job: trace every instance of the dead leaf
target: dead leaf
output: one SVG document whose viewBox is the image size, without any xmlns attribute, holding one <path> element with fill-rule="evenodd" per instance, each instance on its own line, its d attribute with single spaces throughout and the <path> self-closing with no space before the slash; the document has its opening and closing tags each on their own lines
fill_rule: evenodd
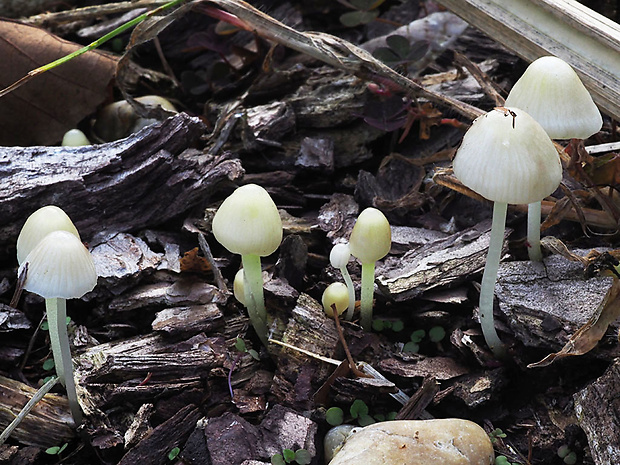
<svg viewBox="0 0 620 465">
<path fill-rule="evenodd" d="M 206 258 L 198 255 L 198 247 L 195 248 L 186 252 L 180 260 L 180 264 L 181 272 L 196 273 L 205 275 L 211 273 L 211 268 L 209 263 Z"/>
<path fill-rule="evenodd" d="M 50 145 L 60 141 L 63 134 L 96 109 L 97 105 L 105 99 L 109 83 L 114 75 L 117 58 L 101 52 L 90 51 L 35 78 L 18 89 L 0 99 L 0 145 L 12 146 Z M 80 49 L 80 45 L 66 41 L 41 29 L 9 20 L 0 20 L 0 54 L 3 58 L 0 67 L 0 88 L 6 87 L 23 77 L 30 71 Z"/>
<path fill-rule="evenodd" d="M 608 326 L 620 316 L 620 281 L 619 279 L 614 279 L 613 283 L 602 302 L 588 322 L 577 331 L 559 352 L 548 355 L 540 361 L 535 363 L 529 364 L 527 368 L 536 368 L 548 366 L 556 360 L 562 358 L 569 356 L 583 355 L 594 348 L 607 330 Z"/>
</svg>

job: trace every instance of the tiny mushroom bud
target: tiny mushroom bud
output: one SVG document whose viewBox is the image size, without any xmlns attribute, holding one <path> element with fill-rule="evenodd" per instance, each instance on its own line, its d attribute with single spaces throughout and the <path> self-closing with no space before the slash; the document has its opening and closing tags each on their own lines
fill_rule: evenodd
<svg viewBox="0 0 620 465">
<path fill-rule="evenodd" d="M 505 102 L 506 106 L 519 108 L 525 111 L 537 121 L 552 139 L 584 139 L 599 131 L 602 125 L 602 118 L 589 93 L 571 66 L 559 58 L 551 56 L 544 56 L 532 62 L 525 72 L 512 88 Z M 542 261 L 540 241 L 541 201 L 528 204 L 528 253 L 531 260 Z"/>
<path fill-rule="evenodd" d="M 76 147 L 81 146 L 87 146 L 91 144 L 87 137 L 81 130 L 77 129 L 71 129 L 65 133 L 62 140 L 61 145 L 64 146 Z"/>
<path fill-rule="evenodd" d="M 347 287 L 349 295 L 348 309 L 346 315 L 346 320 L 351 321 L 353 317 L 355 306 L 355 293 L 353 283 L 347 268 L 347 264 L 351 256 L 349 244 L 347 243 L 341 243 L 334 245 L 330 253 L 330 262 L 333 267 L 340 270 Z"/>
<path fill-rule="evenodd" d="M 338 315 L 342 314 L 349 304 L 349 296 L 347 287 L 344 283 L 336 282 L 330 284 L 323 293 L 322 298 L 322 302 L 325 313 L 330 317 L 334 317 L 332 305 L 335 305 Z"/>
<path fill-rule="evenodd" d="M 244 279 L 245 279 L 243 270 L 241 267 L 235 275 L 233 283 L 233 292 L 234 296 L 241 304 L 245 306 L 245 290 Z"/>
<path fill-rule="evenodd" d="M 476 119 L 466 133 L 454 159 L 453 166 L 455 176 L 466 186 L 494 203 L 492 226 L 488 254 L 483 275 L 480 297 L 480 320 L 485 340 L 497 357 L 504 356 L 504 348 L 495 330 L 493 318 L 493 299 L 495 283 L 503 246 L 507 204 L 527 204 L 538 201 L 550 194 L 558 187 L 562 177 L 562 169 L 558 154 L 550 138 L 539 124 L 523 110 L 512 108 L 497 108 Z"/>
<path fill-rule="evenodd" d="M 362 263 L 361 290 L 361 298 L 360 302 L 361 320 L 362 325 L 367 331 L 371 328 L 372 320 L 375 262 L 387 255 L 391 246 L 391 229 L 388 221 L 381 211 L 371 207 L 365 209 L 359 216 L 354 226 L 349 242 L 350 252 Z"/>
<path fill-rule="evenodd" d="M 272 254 L 278 247 L 282 240 L 282 223 L 276 206 L 266 190 L 256 184 L 250 184 L 237 188 L 221 205 L 213 218 L 212 229 L 216 240 L 232 253 L 241 254 L 245 279 L 245 303 L 253 326 L 262 342 L 266 345 L 268 334 L 266 319 L 267 315 L 264 302 L 263 284 L 260 257 Z"/>
<path fill-rule="evenodd" d="M 64 230 L 58 230 L 49 233 L 32 249 L 20 267 L 20 274 L 24 267 L 28 266 L 24 288 L 45 298 L 50 339 L 57 373 L 60 381 L 66 387 L 70 408 L 76 425 L 81 422 L 81 412 L 77 397 L 66 322 L 66 299 L 79 298 L 94 288 L 97 282 L 97 275 L 92 257 L 76 235 Z"/>
</svg>

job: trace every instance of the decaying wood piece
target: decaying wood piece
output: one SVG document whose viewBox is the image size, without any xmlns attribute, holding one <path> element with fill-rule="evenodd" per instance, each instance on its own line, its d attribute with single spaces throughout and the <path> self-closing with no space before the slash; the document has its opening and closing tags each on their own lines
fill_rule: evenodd
<svg viewBox="0 0 620 465">
<path fill-rule="evenodd" d="M 590 453 L 596 465 L 620 464 L 620 446 L 618 440 L 620 436 L 620 413 L 616 403 L 620 395 L 620 359 L 616 359 L 602 376 L 574 395 L 575 412 L 580 425 L 586 434 L 590 448 Z"/>
<path fill-rule="evenodd" d="M 528 61 L 532 61 L 544 55 L 555 55 L 573 66 L 592 95 L 594 100 L 602 110 L 617 120 L 620 119 L 620 104 L 618 98 L 620 94 L 620 58 L 620 25 L 599 14 L 575 1 L 569 0 L 438 0 L 445 6 L 468 22 Z"/>
<path fill-rule="evenodd" d="M 523 261 L 507 262 L 500 265 L 496 287 L 496 296 L 501 310 L 517 338 L 526 346 L 550 348 L 557 350 L 567 343 L 569 337 L 585 324 L 601 303 L 612 283 L 612 277 L 600 277 L 584 278 L 583 264 L 569 261 L 562 257 L 554 255 L 544 259 L 544 264 Z M 605 355 L 610 357 L 618 353 Z"/>
<path fill-rule="evenodd" d="M 139 463 L 146 463 L 156 465 L 162 465 L 169 462 L 168 455 L 173 448 L 182 446 L 187 438 L 193 430 L 201 415 L 198 409 L 195 405 L 187 405 L 172 417 L 157 427 L 126 454 L 119 463 L 119 465 L 131 465 Z"/>
<path fill-rule="evenodd" d="M 397 301 L 401 301 L 415 297 L 428 290 L 453 284 L 467 279 L 484 268 L 490 234 L 490 221 L 486 221 L 468 229 L 410 251 L 401 257 L 388 257 L 383 264 L 377 266 L 377 282 L 381 290 Z M 505 237 L 509 235 L 511 231 L 507 229 Z"/>
<path fill-rule="evenodd" d="M 207 156 L 189 148 L 197 144 L 206 129 L 200 120 L 180 113 L 159 124 L 148 127 L 126 139 L 106 144 L 74 148 L 54 147 L 3 148 L 0 152 L 0 208 L 3 220 L 0 230 L 0 243 L 14 244 L 20 229 L 28 215 L 43 205 L 54 204 L 64 209 L 72 219 L 83 236 L 88 239 L 101 230 L 126 231 L 157 225 L 177 216 L 198 203 L 205 200 L 220 181 L 241 177 L 243 171 L 238 161 Z"/>
<path fill-rule="evenodd" d="M 75 437 L 75 430 L 66 398 L 55 394 L 46 394 L 43 398 L 25 418 L 23 422 L 13 431 L 11 437 L 23 444 L 44 448 L 61 445 Z M 2 430 L 12 421 L 22 408 L 32 397 L 36 393 L 36 389 L 17 381 L 0 376 L 0 430 Z"/>
</svg>

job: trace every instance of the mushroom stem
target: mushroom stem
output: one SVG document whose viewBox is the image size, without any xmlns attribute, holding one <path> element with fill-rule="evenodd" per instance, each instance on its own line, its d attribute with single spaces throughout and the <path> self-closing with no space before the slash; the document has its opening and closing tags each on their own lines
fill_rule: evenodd
<svg viewBox="0 0 620 465">
<path fill-rule="evenodd" d="M 507 203 L 499 202 L 494 202 L 492 225 L 488 252 L 482 280 L 479 305 L 480 317 L 480 321 L 484 337 L 489 347 L 497 358 L 502 358 L 505 354 L 505 350 L 503 344 L 498 336 L 494 325 L 493 306 L 494 291 L 503 245 L 507 207 Z"/>
<path fill-rule="evenodd" d="M 340 268 L 341 273 L 346 284 L 349 296 L 349 303 L 347 311 L 344 318 L 348 321 L 351 321 L 353 317 L 355 308 L 355 295 L 354 286 L 350 275 L 345 265 L 344 267 Z"/>
<path fill-rule="evenodd" d="M 361 298 L 360 302 L 361 322 L 363 328 L 367 331 L 371 331 L 372 321 L 373 306 L 374 284 L 375 262 L 369 262 L 367 263 L 362 263 L 361 278 Z"/>
<path fill-rule="evenodd" d="M 253 254 L 242 255 L 242 261 L 244 273 L 244 282 L 245 304 L 247 308 L 251 323 L 259 337 L 265 346 L 267 346 L 268 332 L 266 321 L 266 309 L 264 303 L 263 283 L 260 256 Z"/>
<path fill-rule="evenodd" d="M 67 332 L 66 299 L 62 298 L 47 298 L 45 301 L 51 347 L 57 374 L 61 383 L 65 386 L 72 416 L 77 427 L 82 421 L 82 413 L 78 401 L 75 382 L 73 372 L 73 368 L 68 335 Z"/>
<path fill-rule="evenodd" d="M 541 211 L 541 202 L 536 202 L 528 204 L 528 219 L 527 234 L 528 254 L 531 261 L 542 261 L 542 254 L 540 242 L 540 233 Z"/>
</svg>

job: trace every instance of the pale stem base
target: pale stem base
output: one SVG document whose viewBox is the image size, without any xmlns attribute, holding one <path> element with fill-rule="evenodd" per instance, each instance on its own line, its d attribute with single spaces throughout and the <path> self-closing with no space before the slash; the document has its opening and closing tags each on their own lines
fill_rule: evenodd
<svg viewBox="0 0 620 465">
<path fill-rule="evenodd" d="M 362 326 L 366 331 L 370 331 L 372 326 L 374 284 L 375 264 L 373 261 L 369 263 L 363 263 L 361 273 L 361 298 L 360 302 L 361 322 Z"/>
<path fill-rule="evenodd" d="M 262 272 L 260 258 L 258 255 L 242 255 L 242 263 L 244 271 L 244 290 L 246 305 L 251 323 L 259 337 L 265 346 L 267 346 L 268 332 L 266 321 L 266 310 L 264 302 L 264 298 Z"/>
<path fill-rule="evenodd" d="M 355 295 L 354 286 L 352 280 L 348 271 L 346 267 L 340 269 L 348 291 L 349 297 L 349 302 L 347 311 L 345 317 L 346 321 L 351 321 L 353 317 L 355 308 Z"/>
<path fill-rule="evenodd" d="M 542 254 L 540 242 L 541 205 L 541 202 L 537 202 L 528 204 L 528 219 L 527 232 L 528 254 L 531 261 L 542 261 Z"/>
<path fill-rule="evenodd" d="M 494 203 L 492 226 L 488 253 L 483 274 L 480 296 L 479 306 L 481 327 L 486 341 L 489 347 L 497 358 L 502 358 L 505 354 L 505 350 L 503 345 L 497 334 L 494 324 L 493 308 L 493 304 L 495 285 L 503 246 L 507 204 L 499 202 Z"/>
<path fill-rule="evenodd" d="M 76 426 L 80 424 L 82 420 L 82 413 L 78 401 L 75 382 L 73 372 L 73 365 L 70 350 L 69 340 L 67 332 L 66 309 L 66 299 L 60 298 L 46 299 L 46 309 L 51 346 L 56 370 L 59 380 L 66 388 L 68 400 L 72 415 Z"/>
</svg>

